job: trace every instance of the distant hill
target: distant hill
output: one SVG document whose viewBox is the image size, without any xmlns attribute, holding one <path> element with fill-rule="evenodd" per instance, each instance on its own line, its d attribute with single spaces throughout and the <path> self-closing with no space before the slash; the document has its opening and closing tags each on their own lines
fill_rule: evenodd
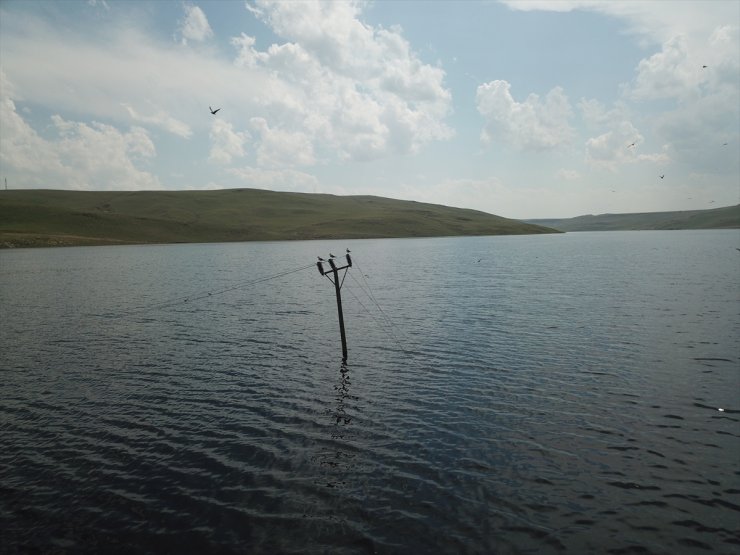
<svg viewBox="0 0 740 555">
<path fill-rule="evenodd" d="M 478 211 L 370 196 L 342 196 L 279 192 L 251 189 L 228 189 L 208 191 L 180 191 L 92 192 L 49 190 L 16 190 L 0 191 L 0 247 L 50 246 L 228 241 L 373 238 L 558 233 L 554 230 Z"/>
<path fill-rule="evenodd" d="M 663 230 L 698 229 L 740 228 L 740 205 L 714 209 L 686 211 L 642 213 L 588 215 L 565 219 L 531 219 L 526 222 L 565 231 L 601 231 L 624 230 Z"/>
</svg>

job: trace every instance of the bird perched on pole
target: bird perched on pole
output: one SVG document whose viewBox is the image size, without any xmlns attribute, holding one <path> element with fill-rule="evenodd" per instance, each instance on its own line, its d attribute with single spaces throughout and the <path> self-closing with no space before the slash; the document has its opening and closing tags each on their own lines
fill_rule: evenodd
<svg viewBox="0 0 740 555">
<path fill-rule="evenodd" d="M 324 261 L 326 260 L 321 257 L 317 257 L 319 261 Z"/>
<path fill-rule="evenodd" d="M 346 251 L 346 253 L 349 253 L 347 254 L 351 253 L 350 249 L 347 248 Z"/>
<path fill-rule="evenodd" d="M 334 255 L 331 253 L 329 253 L 330 258 L 336 258 L 335 255 Z"/>
</svg>

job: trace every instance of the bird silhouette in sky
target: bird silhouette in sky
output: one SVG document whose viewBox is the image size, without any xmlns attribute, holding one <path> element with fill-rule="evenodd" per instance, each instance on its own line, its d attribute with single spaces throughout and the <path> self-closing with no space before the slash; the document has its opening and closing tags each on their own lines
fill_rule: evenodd
<svg viewBox="0 0 740 555">
<path fill-rule="evenodd" d="M 634 143 L 631 143 L 631 144 L 627 146 L 627 148 L 631 148 L 636 146 L 636 143 L 632 142 Z"/>
<path fill-rule="evenodd" d="M 664 175 L 662 175 L 658 176 L 662 179 L 664 178 Z"/>
<path fill-rule="evenodd" d="M 724 142 L 722 146 L 727 146 L 728 144 L 726 141 L 725 144 Z"/>
<path fill-rule="evenodd" d="M 704 69 L 708 67 L 707 65 L 702 65 L 703 70 Z"/>
<path fill-rule="evenodd" d="M 220 108 L 218 108 L 215 110 L 214 110 L 209 106 L 210 113 L 213 115 L 215 115 L 219 110 L 220 112 Z"/>
</svg>

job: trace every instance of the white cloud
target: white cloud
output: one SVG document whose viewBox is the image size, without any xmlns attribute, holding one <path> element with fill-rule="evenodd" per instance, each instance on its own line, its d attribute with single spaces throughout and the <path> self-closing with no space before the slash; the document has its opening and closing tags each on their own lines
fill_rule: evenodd
<svg viewBox="0 0 740 555">
<path fill-rule="evenodd" d="M 619 165 L 637 161 L 637 151 L 644 142 L 644 138 L 630 121 L 622 121 L 610 130 L 596 137 L 590 138 L 586 143 L 586 159 L 589 164 L 606 168 L 612 171 L 616 171 Z"/>
<path fill-rule="evenodd" d="M 171 133 L 184 138 L 189 138 L 192 134 L 190 127 L 185 123 L 176 119 L 163 110 L 157 110 L 154 114 L 147 116 L 140 114 L 133 108 L 127 104 L 122 104 L 133 120 L 141 123 L 150 124 L 159 127 Z"/>
<path fill-rule="evenodd" d="M 94 122 L 90 125 L 66 120 L 55 114 L 51 119 L 57 138 L 50 140 L 43 138 L 16 112 L 14 100 L 6 93 L 6 86 L 0 88 L 0 120 L 2 124 L 2 140 L 0 144 L 0 159 L 4 172 L 14 176 L 14 181 L 26 188 L 104 189 L 145 189 L 160 188 L 156 177 L 140 169 L 136 166 L 155 156 L 155 148 L 146 131 L 139 127 L 133 127 L 127 132 L 122 132 L 112 126 Z M 7 83 L 4 73 L 0 71 L 0 83 Z"/>
<path fill-rule="evenodd" d="M 657 135 L 667 147 L 658 157 L 659 162 L 665 162 L 667 158 L 687 163 L 700 170 L 724 174 L 738 172 L 737 158 L 725 149 L 718 148 L 725 142 L 737 142 L 740 137 L 740 83 L 737 78 L 740 73 L 740 40 L 737 26 L 718 26 L 706 40 L 710 48 L 700 57 L 692 55 L 686 40 L 679 38 L 666 42 L 660 52 L 640 62 L 636 79 L 627 92 L 635 100 L 675 99 L 677 104 L 654 117 L 652 122 Z"/>
<path fill-rule="evenodd" d="M 738 170 L 737 144 L 740 137 L 740 94 L 726 87 L 719 92 L 702 98 L 695 102 L 680 109 L 663 113 L 655 119 L 656 132 L 668 146 L 668 151 L 672 157 L 704 172 L 737 174 Z M 729 148 L 723 144 L 728 143 L 734 145 Z"/>
<path fill-rule="evenodd" d="M 134 107 L 135 111 L 159 119 L 158 112 L 166 112 L 171 132 L 178 128 L 174 122 L 181 122 L 194 132 L 207 132 L 211 123 L 207 105 L 217 103 L 229 108 L 231 115 L 257 112 L 275 95 L 280 95 L 278 82 L 265 72 L 235 67 L 231 61 L 215 56 L 215 52 L 194 50 L 170 43 L 159 43 L 144 35 L 133 25 L 105 27 L 105 41 L 101 41 L 93 34 L 72 34 L 32 15 L 15 13 L 12 25 L 3 26 L 3 69 L 13 81 L 17 92 L 14 98 L 20 101 L 53 108 L 54 112 L 79 114 L 82 110 L 87 117 L 123 125 L 130 123 L 131 113 L 120 108 L 122 104 Z M 143 107 L 149 107 L 155 114 L 147 113 Z"/>
<path fill-rule="evenodd" d="M 612 109 L 608 109 L 599 101 L 595 99 L 583 99 L 577 104 L 584 122 L 591 128 L 602 128 L 605 126 L 610 126 L 629 119 L 630 114 L 627 108 L 623 102 L 617 101 Z"/>
<path fill-rule="evenodd" d="M 638 63 L 636 81 L 627 88 L 628 94 L 637 99 L 673 98 L 684 99 L 696 94 L 698 85 L 712 84 L 719 74 L 723 74 L 725 81 L 737 81 L 738 54 L 740 50 L 737 38 L 738 32 L 738 2 L 730 0 L 684 0 L 680 2 L 670 2 L 659 0 L 626 1 L 616 0 L 500 0 L 512 9 L 528 11 L 535 10 L 558 11 L 563 12 L 577 10 L 593 11 L 617 18 L 626 23 L 631 33 L 638 37 L 644 47 L 651 48 L 660 44 L 661 50 Z M 702 65 L 707 65 L 710 71 L 702 71 Z"/>
<path fill-rule="evenodd" d="M 319 187 L 319 182 L 316 177 L 307 173 L 290 169 L 274 170 L 270 170 L 247 166 L 238 168 L 230 168 L 227 172 L 232 175 L 243 181 L 245 185 L 251 188 L 256 188 L 280 191 L 301 192 L 316 192 Z"/>
<path fill-rule="evenodd" d="M 581 112 L 583 120 L 589 128 L 601 131 L 600 135 L 588 139 L 586 143 L 586 161 L 593 166 L 599 166 L 616 172 L 620 165 L 638 162 L 648 162 L 666 164 L 671 161 L 667 146 L 664 145 L 661 152 L 653 153 L 642 153 L 641 150 L 647 141 L 630 119 L 630 112 L 622 101 L 616 102 L 613 108 L 608 109 L 601 103 L 594 99 L 582 99 L 578 106 Z"/>
<path fill-rule="evenodd" d="M 214 35 L 206 16 L 200 7 L 187 4 L 183 6 L 185 13 L 185 17 L 180 26 L 180 33 L 182 37 L 182 43 L 186 45 L 188 40 L 202 42 Z"/>
<path fill-rule="evenodd" d="M 565 169 L 563 168 L 558 171 L 556 175 L 558 179 L 560 179 L 568 181 L 572 181 L 580 179 L 581 175 L 578 171 L 570 169 Z"/>
<path fill-rule="evenodd" d="M 104 0 L 88 0 L 88 5 L 95 8 L 99 6 L 105 10 L 108 11 L 110 8 L 106 1 Z"/>
<path fill-rule="evenodd" d="M 599 128 L 602 133 L 587 142 L 587 161 L 615 170 L 619 164 L 636 161 L 664 164 L 687 164 L 715 174 L 738 175 L 738 160 L 736 154 L 718 147 L 725 143 L 737 144 L 740 139 L 740 83 L 737 78 L 740 73 L 740 4 L 735 1 L 712 0 L 671 2 L 648 0 L 630 2 L 610 0 L 571 0 L 557 1 L 503 0 L 511 9 L 563 11 L 589 10 L 620 19 L 637 38 L 641 46 L 652 52 L 637 64 L 634 80 L 622 86 L 623 102 L 608 111 L 593 101 L 582 101 L 581 107 L 585 122 L 590 126 Z M 649 130 L 650 143 L 656 137 L 662 146 L 657 152 L 624 154 L 619 148 L 634 120 L 627 112 L 624 102 L 632 102 L 634 110 L 643 114 L 652 113 L 650 119 L 640 120 L 640 126 Z"/>
<path fill-rule="evenodd" d="M 255 38 L 243 34 L 231 40 L 236 49 L 232 60 L 227 60 L 216 49 L 194 49 L 157 41 L 143 34 L 140 26 L 123 24 L 107 28 L 104 42 L 99 35 L 72 33 L 30 13 L 14 13 L 13 26 L 4 27 L 3 62 L 5 71 L 13 78 L 25 102 L 52 107 L 59 113 L 78 113 L 82 105 L 88 117 L 127 124 L 132 116 L 147 125 L 155 125 L 181 136 L 208 130 L 207 105 L 221 106 L 228 119 L 243 126 L 253 117 L 262 118 L 270 128 L 310 141 L 298 163 L 338 160 L 369 160 L 418 151 L 430 142 L 450 139 L 454 133 L 445 121 L 451 110 L 451 93 L 445 85 L 443 69 L 423 62 L 399 30 L 366 25 L 360 18 L 365 4 L 352 2 L 327 3 L 315 2 L 259 3 L 252 9 L 283 41 L 257 49 Z M 208 38 L 210 27 L 200 8 L 188 5 L 180 33 L 186 41 Z M 280 159 L 264 149 L 263 163 Z M 131 107 L 133 111 L 121 111 L 121 103 Z"/>
<path fill-rule="evenodd" d="M 737 91 L 738 77 L 740 73 L 740 27 L 736 25 L 724 25 L 716 28 L 709 38 L 708 44 L 709 48 L 705 63 L 710 71 L 703 73 L 712 90 L 719 90 L 728 87 Z"/>
<path fill-rule="evenodd" d="M 274 167 L 309 166 L 314 164 L 315 160 L 313 152 L 313 146 L 308 136 L 301 132 L 293 132 L 276 129 L 271 129 L 264 118 L 252 118 L 250 122 L 252 126 L 259 134 L 259 139 L 257 149 L 257 163 L 263 167 Z"/>
<path fill-rule="evenodd" d="M 679 2 L 667 2 L 663 0 L 645 0 L 635 1 L 613 0 L 499 0 L 513 9 L 527 11 L 539 10 L 565 12 L 576 10 L 592 11 L 619 18 L 627 23 L 631 32 L 641 37 L 652 44 L 661 44 L 680 34 L 686 34 L 693 43 L 694 37 L 708 36 L 718 24 L 737 21 L 737 2 L 722 0 L 686 0 Z"/>
<path fill-rule="evenodd" d="M 352 159 L 371 159 L 398 153 L 414 152 L 431 141 L 449 139 L 454 133 L 443 121 L 450 112 L 451 95 L 444 85 L 444 70 L 422 63 L 398 29 L 375 28 L 359 20 L 364 2 L 272 2 L 260 1 L 249 8 L 279 35 L 290 42 L 271 45 L 265 52 L 255 49 L 255 38 L 243 35 L 232 42 L 238 49 L 236 63 L 239 67 L 263 69 L 278 78 L 282 86 L 272 95 L 264 113 L 259 114 L 270 127 L 305 134 L 315 145 L 324 144 L 322 155 Z"/>
<path fill-rule="evenodd" d="M 210 137 L 212 145 L 209 157 L 209 161 L 222 164 L 230 164 L 233 158 L 242 158 L 245 154 L 244 145 L 251 137 L 248 132 L 242 132 L 234 131 L 231 124 L 217 117 L 212 123 Z"/>
<path fill-rule="evenodd" d="M 700 93 L 699 86 L 704 79 L 706 72 L 698 60 L 693 60 L 689 54 L 686 38 L 682 36 L 677 36 L 664 43 L 661 51 L 646 59 L 641 60 L 637 68 L 637 74 L 634 85 L 628 88 L 628 95 L 637 100 L 647 100 L 669 98 L 678 98 L 684 100 L 697 97 Z"/>
<path fill-rule="evenodd" d="M 541 100 L 537 94 L 530 94 L 524 102 L 516 102 L 510 92 L 510 85 L 507 81 L 496 80 L 477 87 L 476 100 L 477 108 L 485 120 L 485 125 L 480 137 L 486 142 L 501 140 L 514 144 L 517 148 L 537 150 L 551 149 L 567 144 L 573 139 L 574 133 L 568 122 L 572 112 L 570 104 L 561 87 L 555 87 Z"/>
</svg>

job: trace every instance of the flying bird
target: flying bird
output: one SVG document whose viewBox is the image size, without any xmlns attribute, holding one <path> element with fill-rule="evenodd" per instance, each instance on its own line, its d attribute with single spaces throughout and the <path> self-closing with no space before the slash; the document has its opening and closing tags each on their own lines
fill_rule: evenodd
<svg viewBox="0 0 740 555">
<path fill-rule="evenodd" d="M 703 70 L 704 69 L 708 67 L 707 65 L 702 65 Z"/>
<path fill-rule="evenodd" d="M 664 175 L 662 175 L 658 176 L 662 179 L 664 178 Z"/>
<path fill-rule="evenodd" d="M 727 146 L 728 144 L 726 141 L 725 144 L 724 142 L 722 146 Z"/>
<path fill-rule="evenodd" d="M 632 142 L 634 143 L 631 143 L 631 144 L 627 146 L 627 148 L 631 148 L 636 146 L 636 143 Z"/>
<path fill-rule="evenodd" d="M 214 115 L 222 108 L 216 108 L 218 109 L 214 110 L 209 106 L 210 113 L 213 115 Z"/>
</svg>

